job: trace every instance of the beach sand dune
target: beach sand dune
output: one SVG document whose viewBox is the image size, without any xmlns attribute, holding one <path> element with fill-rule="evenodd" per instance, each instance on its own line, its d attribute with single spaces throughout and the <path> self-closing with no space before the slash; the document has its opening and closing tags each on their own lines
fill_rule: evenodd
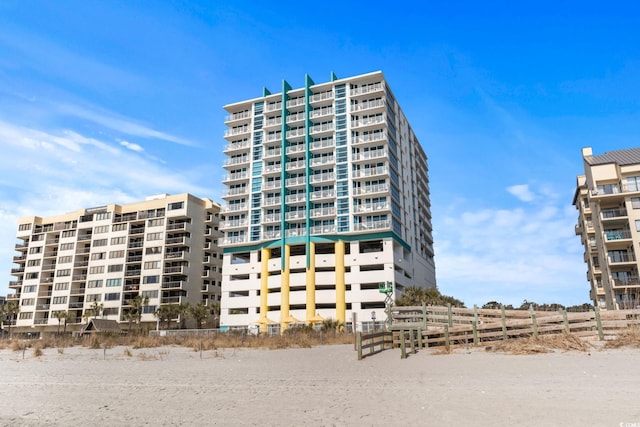
<svg viewBox="0 0 640 427">
<path fill-rule="evenodd" d="M 61 354 L 53 347 L 37 358 L 28 350 L 23 361 L 21 352 L 0 349 L 0 425 L 17 426 L 79 425 L 114 426 L 242 425 L 263 426 L 397 426 L 415 425 L 452 426 L 599 426 L 640 425 L 640 407 L 638 403 L 640 350 L 616 350 L 557 353 L 520 356 L 461 350 L 454 354 L 442 355 L 424 350 L 401 361 L 398 350 L 388 350 L 359 362 L 351 345 L 282 350 L 228 349 L 199 353 L 187 348 L 171 347 L 129 350 L 123 347 L 107 349 L 66 348 Z"/>
</svg>

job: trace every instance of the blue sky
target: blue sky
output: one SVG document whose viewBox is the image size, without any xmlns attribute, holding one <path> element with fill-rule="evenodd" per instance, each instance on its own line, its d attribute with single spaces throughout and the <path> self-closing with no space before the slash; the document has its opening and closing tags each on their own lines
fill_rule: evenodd
<svg viewBox="0 0 640 427">
<path fill-rule="evenodd" d="M 579 239 L 572 231 L 578 214 L 571 205 L 576 175 L 582 172 L 581 147 L 592 146 L 595 154 L 636 146 L 640 129 L 640 37 L 636 27 L 640 8 L 629 2 L 530 2 L 361 2 L 310 4 L 302 2 L 66 1 L 3 1 L 0 9 L 0 294 L 8 293 L 17 219 L 29 215 L 47 216 L 103 204 L 133 202 L 151 194 L 188 192 L 220 201 L 225 104 L 260 96 L 263 86 L 279 92 L 282 78 L 299 88 L 306 72 L 318 83 L 328 81 L 332 71 L 341 77 L 382 70 L 429 157 L 432 209 L 439 290 L 472 305 L 494 300 L 519 305 L 524 299 L 570 305 L 588 302 L 588 287 Z"/>
</svg>

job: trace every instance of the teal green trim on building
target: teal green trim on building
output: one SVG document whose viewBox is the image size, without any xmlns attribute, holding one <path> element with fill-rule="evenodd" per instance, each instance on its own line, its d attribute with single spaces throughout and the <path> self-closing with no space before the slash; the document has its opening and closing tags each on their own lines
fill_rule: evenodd
<svg viewBox="0 0 640 427">
<path fill-rule="evenodd" d="M 286 123 L 288 112 L 286 105 L 288 98 L 288 93 L 291 89 L 291 87 L 286 80 L 282 80 L 282 96 L 281 100 L 282 104 L 282 113 L 281 118 L 282 122 L 281 127 L 281 228 L 280 232 L 283 237 L 281 240 L 281 253 L 285 254 L 286 236 L 286 190 L 286 180 L 287 176 L 286 167 L 286 162 L 287 158 L 286 153 L 287 142 L 286 137 L 286 132 L 288 131 L 288 127 Z M 285 258 L 284 255 L 281 259 L 281 270 L 285 270 Z"/>
<path fill-rule="evenodd" d="M 336 74 L 332 71 L 331 70 L 330 77 L 330 81 L 332 82 L 338 80 L 338 78 Z"/>
<path fill-rule="evenodd" d="M 363 240 L 391 238 L 396 241 L 411 253 L 411 247 L 395 233 L 391 231 L 385 231 L 376 233 L 356 234 L 310 236 L 309 242 L 320 243 L 329 243 L 339 241 L 343 241 L 347 242 Z M 283 247 L 284 243 L 284 239 L 280 239 L 267 242 L 252 245 L 247 245 L 223 249 L 223 254 L 242 252 L 248 252 L 265 248 Z M 286 244 L 307 244 L 307 236 L 294 236 L 286 239 Z"/>
<path fill-rule="evenodd" d="M 272 94 L 271 93 L 266 87 L 263 87 L 263 92 L 262 96 L 265 97 Z"/>
<path fill-rule="evenodd" d="M 308 74 L 305 74 L 305 88 L 304 92 L 305 96 L 305 177 L 306 205 L 305 203 L 306 219 L 305 223 L 306 231 L 306 268 L 310 268 L 310 239 L 311 217 L 310 219 L 311 202 L 310 198 L 311 192 L 310 173 L 311 171 L 310 166 L 311 150 L 310 152 L 311 140 L 310 130 L 311 126 L 310 113 L 311 108 L 310 104 L 310 100 L 312 93 L 310 88 L 314 83 Z"/>
</svg>

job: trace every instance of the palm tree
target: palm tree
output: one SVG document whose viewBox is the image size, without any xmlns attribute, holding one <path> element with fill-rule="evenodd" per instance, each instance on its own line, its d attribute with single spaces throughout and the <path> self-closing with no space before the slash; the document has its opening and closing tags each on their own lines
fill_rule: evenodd
<svg viewBox="0 0 640 427">
<path fill-rule="evenodd" d="M 180 320 L 180 328 L 182 329 L 186 328 L 185 324 L 187 316 L 190 310 L 190 304 L 188 303 L 182 303 L 180 304 L 173 307 L 175 307 Z"/>
<path fill-rule="evenodd" d="M 94 301 L 90 308 L 91 309 L 95 320 L 100 313 L 102 312 L 104 307 L 103 304 L 98 302 L 99 301 Z"/>
<path fill-rule="evenodd" d="M 172 304 L 170 305 L 160 305 L 154 314 L 161 321 L 166 321 L 166 328 L 170 330 L 171 321 L 179 315 L 178 310 L 178 305 Z"/>
<path fill-rule="evenodd" d="M 65 323 L 65 334 L 66 332 L 66 325 L 69 314 L 67 311 L 66 311 L 61 310 L 53 312 L 54 316 L 58 319 L 59 325 L 58 323 L 57 334 L 59 337 L 59 331 L 62 320 L 64 319 Z"/>
<path fill-rule="evenodd" d="M 10 340 L 12 338 L 11 327 L 15 317 L 17 316 L 20 311 L 20 308 L 17 302 L 13 301 L 9 301 L 1 307 L 2 311 L 2 316 L 0 316 L 0 320 L 7 318 L 8 321 L 9 335 Z"/>
<path fill-rule="evenodd" d="M 143 312 L 143 308 L 149 306 L 149 297 L 147 296 L 143 298 L 141 295 L 136 295 L 133 299 L 129 300 L 129 304 L 131 307 L 127 314 L 130 315 L 129 322 L 131 324 L 131 320 L 135 320 L 138 325 L 138 329 L 142 328 L 141 327 L 141 319 Z"/>
<path fill-rule="evenodd" d="M 202 324 L 207 317 L 210 311 L 201 303 L 196 304 L 198 305 L 188 307 L 188 312 L 190 316 L 196 321 L 197 329 L 201 329 Z"/>
</svg>

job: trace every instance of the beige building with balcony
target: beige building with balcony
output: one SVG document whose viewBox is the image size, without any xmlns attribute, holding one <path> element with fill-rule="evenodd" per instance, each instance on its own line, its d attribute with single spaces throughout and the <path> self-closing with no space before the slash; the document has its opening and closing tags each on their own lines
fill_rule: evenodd
<svg viewBox="0 0 640 427">
<path fill-rule="evenodd" d="M 591 148 L 584 148 L 582 152 L 585 174 L 577 177 L 577 186 L 573 202 L 579 212 L 578 222 L 575 229 L 585 248 L 584 260 L 587 265 L 587 279 L 591 286 L 590 297 L 594 304 L 604 309 L 627 309 L 640 307 L 640 285 L 638 273 L 639 264 L 635 252 L 640 246 L 640 149 L 636 148 L 609 152 L 599 155 L 593 155 Z"/>
<path fill-rule="evenodd" d="M 16 279 L 8 285 L 14 292 L 7 299 L 18 301 L 21 310 L 16 321 L 16 331 L 54 331 L 58 325 L 56 311 L 68 311 L 70 330 L 77 330 L 84 323 L 91 306 L 96 302 L 103 305 L 102 318 L 124 322 L 132 300 L 137 296 L 148 297 L 148 305 L 143 308 L 142 322 L 156 322 L 155 311 L 161 305 L 188 302 L 192 304 L 216 302 L 220 300 L 221 268 L 222 262 L 217 245 L 220 205 L 208 199 L 201 199 L 189 194 L 151 196 L 144 201 L 123 205 L 114 204 L 80 210 L 62 215 L 43 218 L 36 216 L 19 219 L 17 235 L 19 242 L 15 247 L 18 254 L 12 260 L 17 266 L 10 272 Z"/>
<path fill-rule="evenodd" d="M 436 286 L 431 219 L 427 157 L 381 72 L 367 74 L 341 79 L 332 74 L 329 82 L 316 84 L 306 75 L 304 88 L 294 89 L 284 80 L 279 94 L 264 89 L 262 97 L 226 105 L 226 171 L 221 246 L 224 250 L 221 325 L 225 327 L 243 327 L 253 323 L 263 329 L 282 330 L 293 324 L 312 323 L 328 318 L 348 323 L 355 312 L 359 321 L 385 320 L 385 295 L 379 292 L 379 283 L 390 283 L 397 297 L 406 286 Z"/>
</svg>

